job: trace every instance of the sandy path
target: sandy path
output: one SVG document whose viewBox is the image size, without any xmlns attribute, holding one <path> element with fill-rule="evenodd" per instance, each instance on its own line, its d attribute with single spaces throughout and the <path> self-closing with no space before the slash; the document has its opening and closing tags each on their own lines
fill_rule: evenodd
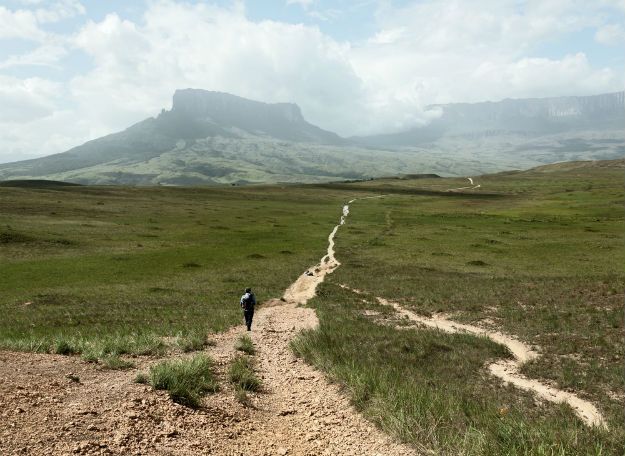
<svg viewBox="0 0 625 456">
<path fill-rule="evenodd" d="M 507 347 L 513 356 L 514 360 L 500 360 L 487 365 L 491 374 L 521 389 L 531 392 L 548 401 L 556 403 L 566 403 L 570 405 L 578 416 L 586 425 L 607 427 L 604 418 L 597 408 L 590 402 L 582 399 L 572 393 L 560 390 L 535 379 L 530 379 L 520 373 L 520 369 L 522 364 L 540 356 L 538 352 L 532 349 L 526 344 L 511 336 L 498 331 L 492 331 L 481 327 L 455 322 L 440 314 L 429 317 L 422 316 L 404 308 L 399 304 L 381 297 L 377 297 L 378 302 L 383 305 L 392 307 L 401 316 L 428 327 L 451 333 L 468 333 L 488 338 Z M 358 294 L 363 292 L 343 285 L 341 286 Z"/>
<path fill-rule="evenodd" d="M 334 256 L 334 236 L 350 211 L 346 204 L 339 223 L 329 235 L 327 253 L 318 264 L 309 269 L 312 275 L 302 275 L 285 292 L 282 300 L 272 299 L 257 310 L 251 336 L 257 349 L 257 370 L 263 381 L 263 391 L 252 396 L 253 407 L 247 407 L 235 401 L 233 391 L 227 380 L 227 368 L 236 354 L 234 346 L 244 327 L 240 326 L 212 337 L 217 344 L 207 350 L 215 362 L 222 390 L 205 398 L 201 408 L 195 410 L 172 403 L 167 394 L 133 382 L 137 371 L 105 371 L 76 357 L 26 353 L 0 352 L 0 454 L 55 455 L 59 454 L 260 455 L 416 455 L 414 450 L 396 442 L 358 414 L 336 384 L 331 384 L 325 376 L 294 356 L 288 344 L 299 331 L 316 327 L 318 323 L 314 310 L 297 306 L 314 296 L 316 286 L 340 264 Z M 139 358 L 135 360 L 140 371 L 146 371 L 157 359 Z M 67 373 L 79 377 L 79 382 L 68 378 Z"/>
<path fill-rule="evenodd" d="M 479 184 L 474 184 L 474 183 L 473 179 L 469 177 L 469 178 L 466 179 L 470 182 L 470 186 L 466 186 L 457 188 L 447 189 L 446 191 L 450 192 L 463 190 L 468 189 L 474 189 L 481 188 L 481 185 Z"/>
</svg>

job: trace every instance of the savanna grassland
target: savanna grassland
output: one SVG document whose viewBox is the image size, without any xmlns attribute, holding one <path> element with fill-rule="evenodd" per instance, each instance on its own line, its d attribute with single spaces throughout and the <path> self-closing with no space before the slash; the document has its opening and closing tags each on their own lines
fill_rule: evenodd
<svg viewBox="0 0 625 456">
<path fill-rule="evenodd" d="M 4 316 L 0 321 L 0 347 L 11 349 L 64 353 L 80 353 L 89 360 L 122 354 L 158 354 L 166 350 L 167 342 L 185 349 L 201 347 L 208 332 L 220 331 L 240 322 L 238 299 L 246 286 L 253 286 L 259 299 L 277 297 L 310 264 L 315 262 L 325 247 L 328 227 L 335 223 L 342 198 L 340 192 L 314 192 L 292 188 L 270 187 L 213 189 L 46 186 L 38 188 L 0 187 L 0 310 Z"/>
<path fill-rule="evenodd" d="M 625 283 L 623 233 L 623 163 L 556 165 L 530 171 L 486 176 L 475 179 L 480 188 L 451 192 L 445 190 L 469 185 L 462 179 L 390 179 L 327 185 L 214 188 L 46 187 L 24 188 L 0 187 L 0 336 L 0 348 L 81 355 L 92 362 L 123 354 L 164 354 L 170 347 L 191 351 L 207 344 L 206 335 L 241 323 L 237 301 L 244 286 L 253 286 L 260 301 L 281 296 L 285 288 L 325 253 L 328 234 L 337 221 L 344 202 L 360 196 L 388 195 L 379 199 L 356 200 L 350 207 L 350 215 L 336 236 L 336 255 L 341 265 L 319 288 L 312 302 L 320 321 L 318 329 L 305 332 L 293 342 L 293 350 L 342 385 L 358 409 L 381 428 L 417 448 L 435 454 L 500 455 L 623 454 L 625 450 L 623 358 L 623 291 Z M 524 373 L 597 403 L 610 429 L 587 428 L 568 406 L 545 403 L 490 376 L 484 366 L 491 360 L 511 357 L 505 348 L 485 338 L 422 329 L 396 318 L 392 309 L 378 304 L 376 297 L 391 299 L 424 316 L 443 311 L 453 319 L 504 331 L 534 345 L 543 356 L 524 366 Z M 359 295 L 339 285 L 361 290 Z"/>
<path fill-rule="evenodd" d="M 350 207 L 350 218 L 337 237 L 337 257 L 343 264 L 322 286 L 313 302 L 320 319 L 320 329 L 308 333 L 294 343 L 295 350 L 346 386 L 360 410 L 388 431 L 438 454 L 624 454 L 623 302 L 625 251 L 623 244 L 623 161 L 596 165 L 558 165 L 530 171 L 480 177 L 475 197 L 442 198 L 424 191 L 467 186 L 466 180 L 386 180 L 338 185 L 353 190 L 376 190 L 387 198 L 356 201 Z M 442 311 L 455 320 L 474 323 L 513 334 L 537 348 L 543 356 L 523 366 L 525 375 L 542 379 L 594 402 L 606 417 L 610 431 L 586 429 L 568 407 L 544 403 L 487 375 L 484 365 L 490 360 L 508 356 L 503 348 L 485 339 L 407 327 L 405 322 L 392 320 L 392 311 L 376 302 L 379 295 L 426 316 Z M 342 288 L 339 284 L 364 291 L 364 297 Z M 502 193 L 503 197 L 477 197 L 484 192 Z"/>
</svg>

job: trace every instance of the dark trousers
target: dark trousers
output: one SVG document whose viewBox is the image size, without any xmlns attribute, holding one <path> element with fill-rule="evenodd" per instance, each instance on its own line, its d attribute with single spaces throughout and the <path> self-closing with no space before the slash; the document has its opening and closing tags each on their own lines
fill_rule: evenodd
<svg viewBox="0 0 625 456">
<path fill-rule="evenodd" d="M 244 313 L 245 323 L 248 331 L 252 330 L 251 329 L 252 321 L 254 313 L 254 309 L 249 309 L 251 310 L 244 310 Z"/>
</svg>

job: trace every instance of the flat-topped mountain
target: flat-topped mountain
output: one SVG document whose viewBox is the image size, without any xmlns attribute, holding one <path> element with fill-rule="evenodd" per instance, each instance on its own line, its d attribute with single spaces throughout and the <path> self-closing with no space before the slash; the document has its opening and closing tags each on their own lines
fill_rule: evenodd
<svg viewBox="0 0 625 456">
<path fill-rule="evenodd" d="M 271 104 L 250 100 L 229 94 L 195 89 L 176 90 L 173 99 L 172 111 L 164 112 L 159 117 L 161 122 L 175 118 L 192 121 L 196 131 L 194 136 L 199 137 L 213 136 L 217 132 L 226 136 L 236 135 L 238 129 L 250 134 L 270 136 L 274 138 L 300 142 L 309 142 L 323 144 L 341 144 L 345 142 L 337 134 L 324 130 L 309 123 L 305 120 L 298 105 L 291 103 L 279 103 Z"/>
<path fill-rule="evenodd" d="M 605 130 L 625 128 L 625 91 L 591 96 L 574 96 L 547 98 L 517 99 L 506 99 L 498 102 L 460 103 L 427 106 L 427 110 L 440 112 L 440 116 L 424 127 L 417 127 L 400 133 L 351 138 L 357 143 L 379 147 L 388 146 L 410 146 L 435 141 L 441 138 L 467 135 L 472 137 L 516 134 L 532 136 L 556 134 L 582 130 Z"/>
<path fill-rule="evenodd" d="M 157 117 L 144 120 L 123 131 L 96 139 L 62 153 L 36 159 L 0 166 L 0 179 L 19 174 L 39 176 L 66 172 L 117 161 L 121 164 L 130 164 L 152 159 L 170 150 L 183 148 L 196 140 L 209 137 L 240 138 L 252 135 L 299 142 L 322 144 L 341 144 L 345 142 L 338 135 L 321 129 L 305 121 L 297 105 L 284 103 L 270 104 L 249 100 L 229 94 L 195 89 L 176 90 L 171 111 L 163 110 Z"/>
</svg>

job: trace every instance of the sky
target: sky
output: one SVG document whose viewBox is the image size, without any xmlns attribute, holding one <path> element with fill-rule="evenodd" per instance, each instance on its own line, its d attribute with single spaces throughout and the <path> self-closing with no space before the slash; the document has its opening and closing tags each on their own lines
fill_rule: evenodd
<svg viewBox="0 0 625 456">
<path fill-rule="evenodd" d="M 171 106 L 174 90 L 189 87 L 226 92 L 264 102 L 296 102 L 309 122 L 345 136 L 399 131 L 427 123 L 436 112 L 425 108 L 430 104 L 573 95 L 588 95 L 619 91 L 625 89 L 625 0 L 254 0 L 190 1 L 146 0 L 0 0 L 0 164 L 61 152 L 95 138 L 124 129 Z"/>
</svg>

